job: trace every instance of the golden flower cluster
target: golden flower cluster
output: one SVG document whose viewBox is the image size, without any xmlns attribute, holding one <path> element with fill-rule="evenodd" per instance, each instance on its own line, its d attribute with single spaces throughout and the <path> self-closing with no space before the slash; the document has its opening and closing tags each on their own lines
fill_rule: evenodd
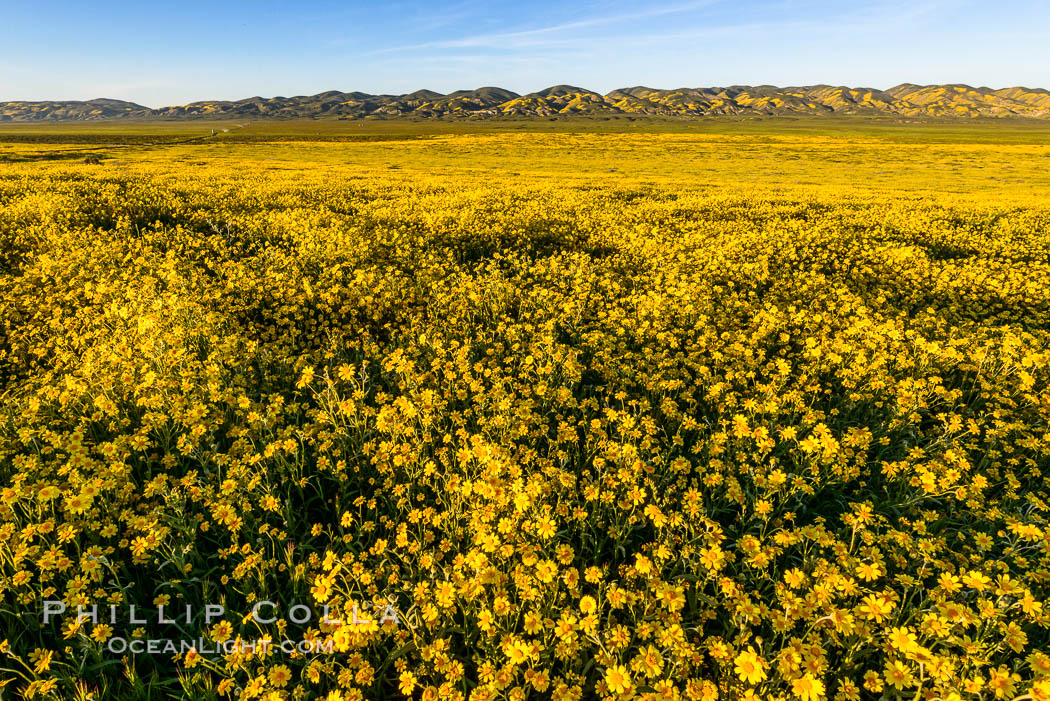
<svg viewBox="0 0 1050 701">
<path fill-rule="evenodd" d="M 239 173 L 216 166 L 192 172 L 86 176 L 46 170 L 0 180 L 0 621 L 4 688 L 27 698 L 142 698 L 148 689 L 180 698 L 490 700 L 624 698 L 660 700 L 1050 699 L 1050 489 L 1050 212 L 919 200 L 720 194 L 699 190 L 324 177 L 279 171 Z M 332 644 L 330 655 L 251 650 L 220 654 L 112 655 L 107 640 L 155 637 L 157 630 L 104 620 L 43 624 L 39 612 L 52 599 L 70 606 L 225 607 L 223 620 L 181 626 L 206 642 L 288 638 Z M 327 607 L 341 623 L 291 620 L 290 604 Z M 274 622 L 260 624 L 250 613 L 260 601 L 278 603 Z M 377 619 L 384 606 L 397 611 L 397 621 Z"/>
</svg>

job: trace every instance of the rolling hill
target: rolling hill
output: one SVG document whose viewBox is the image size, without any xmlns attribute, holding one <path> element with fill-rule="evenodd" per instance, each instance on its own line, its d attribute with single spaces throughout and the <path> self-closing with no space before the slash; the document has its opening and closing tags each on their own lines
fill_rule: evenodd
<svg viewBox="0 0 1050 701">
<path fill-rule="evenodd" d="M 592 115 L 643 115 L 667 117 L 699 117 L 729 115 L 893 115 L 905 117 L 960 118 L 988 117 L 1050 119 L 1050 91 L 1020 87 L 997 89 L 954 84 L 924 86 L 906 83 L 886 90 L 825 85 L 781 87 L 767 85 L 700 88 L 656 89 L 640 86 L 617 89 L 605 94 L 570 85 L 560 85 L 523 95 L 494 86 L 443 94 L 426 89 L 403 95 L 375 95 L 358 92 L 327 91 L 316 95 L 266 98 L 257 96 L 234 101 L 212 100 L 153 109 L 135 103 L 108 99 L 81 101 L 0 102 L 0 121 L 91 120 L 118 119 L 225 119 L 263 118 L 284 119 L 321 118 L 349 119 L 410 117 L 415 118 Z"/>
<path fill-rule="evenodd" d="M 92 120 L 129 117 L 145 118 L 151 115 L 153 111 L 148 107 L 125 101 L 100 98 L 86 101 L 0 102 L 0 121 L 79 120 Z"/>
</svg>

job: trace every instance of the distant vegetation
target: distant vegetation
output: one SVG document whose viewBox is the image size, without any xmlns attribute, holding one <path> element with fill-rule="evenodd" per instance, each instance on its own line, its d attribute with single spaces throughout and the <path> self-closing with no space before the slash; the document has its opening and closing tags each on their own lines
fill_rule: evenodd
<svg viewBox="0 0 1050 701">
<path fill-rule="evenodd" d="M 822 85 L 801 87 L 741 86 L 663 90 L 640 87 L 616 89 L 604 95 L 574 86 L 561 85 L 525 95 L 496 87 L 462 90 L 445 95 L 425 89 L 403 95 L 374 95 L 358 92 L 329 91 L 310 96 L 262 98 L 257 96 L 235 101 L 204 101 L 155 109 L 119 100 L 12 102 L 0 103 L 0 121 L 132 119 L 303 118 L 479 117 L 581 115 L 632 115 L 693 117 L 735 115 L 892 115 L 906 117 L 1001 117 L 1050 118 L 1050 91 L 1017 87 L 998 89 L 960 85 L 926 85 L 902 84 L 887 90 Z"/>
</svg>

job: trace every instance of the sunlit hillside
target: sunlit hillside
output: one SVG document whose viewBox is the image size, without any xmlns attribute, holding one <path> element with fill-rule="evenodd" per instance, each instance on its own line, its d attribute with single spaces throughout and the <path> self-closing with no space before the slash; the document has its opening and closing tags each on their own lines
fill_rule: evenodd
<svg viewBox="0 0 1050 701">
<path fill-rule="evenodd" d="M 257 96 L 235 101 L 204 101 L 152 109 L 134 103 L 104 99 L 81 102 L 0 102 L 0 119 L 13 121 L 129 119 L 302 118 L 431 118 L 531 116 L 538 117 L 585 115 L 609 117 L 618 115 L 691 118 L 732 115 L 753 116 L 781 115 L 823 117 L 834 115 L 855 115 L 942 119 L 946 118 L 1005 117 L 1044 119 L 1050 116 L 1050 94 L 1047 90 L 1018 87 L 999 89 L 961 85 L 923 85 L 904 84 L 885 90 L 822 85 L 799 87 L 749 86 L 667 89 L 636 87 L 617 89 L 604 95 L 577 86 L 557 85 L 524 96 L 501 88 L 487 87 L 444 94 L 422 89 L 405 95 L 371 95 L 359 92 L 342 93 L 334 90 L 310 96 L 264 98 Z"/>
</svg>

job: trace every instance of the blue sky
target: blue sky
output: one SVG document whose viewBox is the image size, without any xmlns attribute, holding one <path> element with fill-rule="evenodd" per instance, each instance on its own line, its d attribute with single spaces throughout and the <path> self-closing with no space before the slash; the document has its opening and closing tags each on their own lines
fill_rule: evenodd
<svg viewBox="0 0 1050 701">
<path fill-rule="evenodd" d="M 444 92 L 493 84 L 524 93 L 562 82 L 601 91 L 636 85 L 664 88 L 754 84 L 794 85 L 824 83 L 883 88 L 903 82 L 1050 87 L 1050 0 L 693 0 L 548 2 L 543 0 L 344 2 L 275 2 L 270 0 L 89 2 L 0 0 L 0 100 L 119 98 L 154 107 L 200 100 L 317 93 L 329 89 L 397 94 L 425 88 Z"/>
</svg>

